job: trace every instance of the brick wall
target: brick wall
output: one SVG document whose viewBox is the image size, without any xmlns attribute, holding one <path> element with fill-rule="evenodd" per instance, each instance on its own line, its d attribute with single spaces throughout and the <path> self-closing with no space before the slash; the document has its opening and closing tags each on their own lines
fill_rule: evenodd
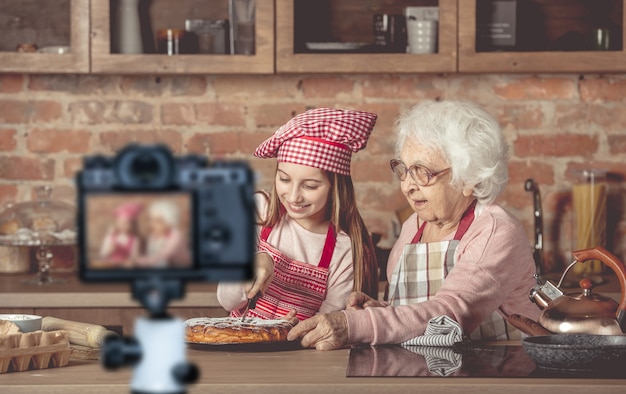
<svg viewBox="0 0 626 394">
<path fill-rule="evenodd" d="M 270 160 L 251 159 L 250 154 L 257 145 L 293 115 L 314 106 L 334 106 L 367 110 L 379 114 L 379 122 L 367 149 L 354 157 L 353 171 L 360 208 L 371 230 L 390 235 L 394 210 L 403 207 L 404 201 L 388 169 L 393 143 L 390 132 L 395 114 L 422 99 L 469 99 L 482 104 L 499 119 L 511 147 L 510 182 L 500 201 L 526 225 L 529 241 L 532 237 L 532 197 L 522 187 L 528 176 L 539 182 L 543 198 L 548 265 L 557 268 L 569 256 L 571 170 L 591 165 L 609 168 L 613 175 L 609 211 L 609 246 L 622 259 L 626 258 L 625 178 L 626 174 L 626 75 L 440 75 L 241 76 L 199 76 L 165 77 L 0 75 L 0 202 L 29 200 L 34 186 L 49 183 L 57 185 L 55 193 L 58 198 L 73 200 L 72 174 L 81 166 L 81 157 L 87 153 L 112 153 L 130 141 L 165 142 L 178 152 L 195 152 L 217 157 L 248 157 L 260 174 L 259 187 L 268 187 L 274 163 Z"/>
</svg>

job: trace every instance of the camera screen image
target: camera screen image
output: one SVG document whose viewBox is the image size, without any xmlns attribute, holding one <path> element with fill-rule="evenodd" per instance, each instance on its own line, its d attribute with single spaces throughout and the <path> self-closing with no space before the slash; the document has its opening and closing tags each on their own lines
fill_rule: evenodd
<svg viewBox="0 0 626 394">
<path fill-rule="evenodd" d="M 89 194 L 85 196 L 85 210 L 87 267 L 92 270 L 121 270 L 188 269 L 192 268 L 194 258 L 192 250 L 193 229 L 191 216 L 192 208 L 192 197 L 189 193 L 168 192 L 105 193 Z"/>
</svg>

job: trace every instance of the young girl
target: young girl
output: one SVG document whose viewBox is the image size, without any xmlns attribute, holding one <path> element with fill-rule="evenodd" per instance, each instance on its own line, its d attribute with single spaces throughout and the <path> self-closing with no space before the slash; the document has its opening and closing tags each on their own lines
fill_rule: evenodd
<svg viewBox="0 0 626 394">
<path fill-rule="evenodd" d="M 376 299 L 378 290 L 378 271 L 372 242 L 356 206 L 350 171 L 351 154 L 364 148 L 375 124 L 376 115 L 364 112 L 322 108 L 308 111 L 293 118 L 256 149 L 255 156 L 263 158 L 276 157 L 278 162 L 271 194 L 257 193 L 257 205 L 260 222 L 259 251 L 256 258 L 256 276 L 253 284 L 220 283 L 217 292 L 218 302 L 235 317 L 241 316 L 250 298 L 260 295 L 255 307 L 247 315 L 267 319 L 282 318 L 288 314 L 302 320 L 314 315 L 343 309 L 347 298 L 352 291 L 363 291 Z"/>
<path fill-rule="evenodd" d="M 139 236 L 137 218 L 142 210 L 142 205 L 134 202 L 120 204 L 115 210 L 115 225 L 109 229 L 102 243 L 100 250 L 100 256 L 108 263 L 114 265 L 124 265 L 127 261 L 132 260 L 138 256 L 141 246 L 141 240 Z"/>
</svg>

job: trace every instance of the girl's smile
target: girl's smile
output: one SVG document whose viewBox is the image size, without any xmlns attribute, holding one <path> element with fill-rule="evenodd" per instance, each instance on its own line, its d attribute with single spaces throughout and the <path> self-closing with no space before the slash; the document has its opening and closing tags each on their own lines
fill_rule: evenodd
<svg viewBox="0 0 626 394">
<path fill-rule="evenodd" d="M 331 185 L 323 171 L 317 168 L 290 163 L 282 162 L 278 164 L 276 176 L 276 191 L 282 204 L 285 208 L 288 215 L 305 228 L 311 231 L 325 233 L 329 218 L 327 206 Z"/>
</svg>

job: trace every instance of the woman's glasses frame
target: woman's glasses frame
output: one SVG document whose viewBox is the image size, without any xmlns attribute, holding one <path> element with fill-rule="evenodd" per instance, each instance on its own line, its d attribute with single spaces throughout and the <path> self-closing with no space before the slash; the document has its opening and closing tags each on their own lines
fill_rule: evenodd
<svg viewBox="0 0 626 394">
<path fill-rule="evenodd" d="M 405 181 L 407 173 L 410 174 L 415 183 L 420 186 L 426 186 L 430 185 L 433 179 L 439 175 L 441 175 L 449 171 L 450 167 L 437 171 L 432 171 L 426 167 L 421 165 L 413 165 L 407 168 L 407 167 L 401 160 L 395 159 L 390 160 L 391 171 L 397 176 L 400 181 Z"/>
</svg>

